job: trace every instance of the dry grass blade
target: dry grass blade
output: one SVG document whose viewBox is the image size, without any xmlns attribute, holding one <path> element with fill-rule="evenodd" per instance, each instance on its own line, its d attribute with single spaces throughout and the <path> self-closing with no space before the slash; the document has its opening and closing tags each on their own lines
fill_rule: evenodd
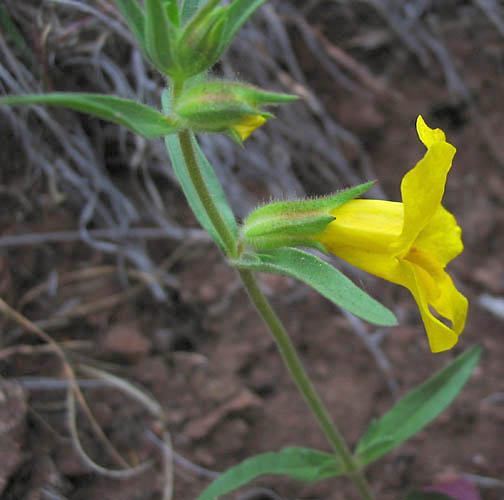
<svg viewBox="0 0 504 500">
<path fill-rule="evenodd" d="M 144 390 L 136 387 L 128 381 L 99 369 L 86 365 L 80 364 L 79 369 L 87 374 L 107 382 L 139 402 L 154 416 L 158 418 L 164 428 L 165 414 L 163 408 L 155 399 Z M 162 448 L 164 485 L 163 490 L 163 500 L 171 500 L 173 493 L 173 453 L 169 431 L 163 429 L 163 444 Z M 140 469 L 136 467 L 135 473 L 142 472 L 145 468 Z M 144 466 L 147 467 L 151 462 L 147 462 Z"/>
<path fill-rule="evenodd" d="M 91 459 L 82 446 L 78 432 L 76 422 L 77 418 L 76 414 L 75 395 L 75 390 L 67 390 L 67 403 L 69 427 L 73 443 L 78 454 L 82 461 L 92 470 L 104 476 L 116 479 L 126 479 L 142 473 L 152 467 L 154 463 L 153 461 L 147 461 L 137 466 L 132 467 L 128 465 L 126 469 L 114 470 L 107 468 L 101 466 Z"/>
<path fill-rule="evenodd" d="M 114 386 L 126 394 L 132 397 L 142 404 L 152 415 L 163 421 L 164 419 L 164 411 L 162 407 L 154 398 L 124 379 L 111 374 L 99 369 L 87 365 L 79 364 L 79 370 L 98 379 L 103 380 Z"/>
<path fill-rule="evenodd" d="M 75 425 L 75 399 L 76 397 L 87 418 L 90 423 L 93 430 L 111 457 L 122 467 L 127 471 L 131 469 L 129 465 L 115 449 L 103 432 L 93 415 L 87 404 L 85 399 L 77 383 L 74 371 L 64 351 L 59 344 L 36 325 L 24 316 L 13 309 L 4 301 L 0 297 L 0 312 L 23 327 L 27 331 L 35 335 L 51 346 L 54 352 L 60 359 L 62 363 L 64 376 L 68 379 L 70 385 L 67 391 L 67 398 L 71 429 L 77 450 L 88 465 L 95 464 L 85 453 L 80 443 Z M 124 471 L 113 471 L 97 466 L 101 472 L 108 471 L 115 477 L 122 474 L 128 474 Z"/>
<path fill-rule="evenodd" d="M 501 5 L 495 0 L 475 0 L 475 2 L 483 11 L 487 16 L 489 20 L 493 23 L 501 35 L 504 37 L 504 23 L 503 10 Z"/>
</svg>

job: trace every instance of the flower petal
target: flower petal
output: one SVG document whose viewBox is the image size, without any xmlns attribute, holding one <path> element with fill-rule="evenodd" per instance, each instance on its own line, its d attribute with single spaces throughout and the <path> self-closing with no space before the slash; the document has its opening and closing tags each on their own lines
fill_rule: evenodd
<svg viewBox="0 0 504 500">
<path fill-rule="evenodd" d="M 463 246 L 461 235 L 462 232 L 456 221 L 455 217 L 442 206 L 440 205 L 432 218 L 418 235 L 414 245 L 417 249 L 430 255 L 444 268 L 446 264 L 462 252 Z"/>
<path fill-rule="evenodd" d="M 447 273 L 443 273 L 443 279 L 437 283 L 441 292 L 436 300 L 432 301 L 432 305 L 439 314 L 451 321 L 454 332 L 458 335 L 462 332 L 465 326 L 468 308 L 468 301 L 466 297 L 457 290 L 451 278 Z"/>
<path fill-rule="evenodd" d="M 441 139 L 445 137 L 442 131 L 429 129 L 419 118 L 419 133 L 423 142 L 427 145 L 428 150 L 424 157 L 418 162 L 416 166 L 405 175 L 402 181 L 401 190 L 404 207 L 404 224 L 397 251 L 400 253 L 409 249 L 416 238 L 433 217 L 440 207 L 445 188 L 446 178 L 451 166 L 456 149 L 450 144 Z"/>
<path fill-rule="evenodd" d="M 390 253 L 378 252 L 372 247 L 357 247 L 350 244 L 346 244 L 346 238 L 336 238 L 332 239 L 328 238 L 329 230 L 325 233 L 317 238 L 328 251 L 352 265 L 362 270 L 397 284 L 402 284 L 401 273 L 399 267 L 399 259 Z"/>
<path fill-rule="evenodd" d="M 435 129 L 431 129 L 425 122 L 422 116 L 420 114 L 417 118 L 416 125 L 417 133 L 419 137 L 422 142 L 427 148 L 431 147 L 434 143 L 439 142 L 446 142 L 446 137 L 444 132 L 440 128 Z"/>
<path fill-rule="evenodd" d="M 336 219 L 328 225 L 324 233 L 316 237 L 332 252 L 339 256 L 338 248 L 342 245 L 346 247 L 367 248 L 375 253 L 390 252 L 390 244 L 398 240 L 403 224 L 403 207 L 402 203 L 379 200 L 359 200 L 350 201 L 329 212 Z"/>
<path fill-rule="evenodd" d="M 348 246 L 337 242 L 323 241 L 327 249 L 342 259 L 360 269 L 392 282 L 408 288 L 414 297 L 419 308 L 432 352 L 438 352 L 447 350 L 454 346 L 458 340 L 458 336 L 464 328 L 468 305 L 467 299 L 456 289 L 450 277 L 433 257 L 426 255 L 412 257 L 411 255 L 405 260 L 386 253 L 376 253 L 370 250 Z M 450 322 L 451 326 L 446 325 L 431 312 L 430 305 L 441 316 Z"/>
<path fill-rule="evenodd" d="M 402 284 L 410 290 L 418 305 L 432 352 L 440 352 L 450 349 L 457 343 L 459 334 L 463 331 L 467 314 L 468 300 L 457 290 L 448 274 L 440 268 L 439 274 L 434 277 L 419 265 L 405 260 L 401 260 L 401 270 Z M 451 322 L 451 327 L 445 324 L 432 313 L 429 306 L 433 307 L 439 315 Z"/>
<path fill-rule="evenodd" d="M 259 115 L 248 115 L 239 122 L 233 125 L 233 130 L 238 134 L 242 141 L 246 140 L 255 130 L 261 126 L 267 121 L 266 118 L 258 114 Z"/>
</svg>

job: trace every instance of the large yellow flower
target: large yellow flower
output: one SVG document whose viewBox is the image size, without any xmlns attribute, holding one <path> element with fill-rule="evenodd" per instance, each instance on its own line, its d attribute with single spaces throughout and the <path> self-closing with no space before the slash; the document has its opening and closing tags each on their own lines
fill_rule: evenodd
<svg viewBox="0 0 504 500">
<path fill-rule="evenodd" d="M 455 287 L 450 277 L 444 270 L 446 265 L 463 250 L 461 231 L 454 217 L 441 204 L 447 176 L 456 150 L 451 144 L 447 143 L 444 132 L 439 129 L 430 129 L 420 115 L 417 120 L 417 131 L 420 139 L 427 148 L 425 156 L 404 177 L 401 185 L 402 203 L 377 200 L 353 200 L 331 211 L 335 219 L 317 239 L 332 253 L 361 269 L 409 289 L 417 302 L 426 330 L 431 350 L 436 353 L 449 349 L 455 345 L 464 327 L 467 314 L 468 301 Z"/>
</svg>

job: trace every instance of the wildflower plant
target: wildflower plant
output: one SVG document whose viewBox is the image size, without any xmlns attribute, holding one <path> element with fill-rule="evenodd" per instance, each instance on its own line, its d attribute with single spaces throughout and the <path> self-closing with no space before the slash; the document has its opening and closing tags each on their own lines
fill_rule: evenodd
<svg viewBox="0 0 504 500">
<path fill-rule="evenodd" d="M 335 255 L 363 270 L 409 289 L 418 305 L 432 352 L 452 349 L 464 327 L 467 313 L 467 300 L 455 287 L 444 267 L 463 250 L 460 228 L 454 217 L 441 205 L 446 182 L 455 151 L 441 130 L 430 128 L 419 115 L 416 130 L 427 152 L 401 182 L 402 202 L 356 199 L 372 186 L 372 181 L 325 197 L 265 204 L 251 213 L 240 227 L 212 167 L 198 145 L 195 133 L 224 133 L 240 145 L 258 128 L 275 116 L 265 107 L 289 104 L 296 96 L 264 90 L 245 83 L 214 78 L 208 73 L 230 44 L 238 29 L 265 0 L 234 0 L 225 6 L 218 0 L 146 0 L 141 4 L 135 0 L 114 0 L 137 39 L 146 59 L 166 78 L 167 87 L 162 96 L 161 111 L 137 102 L 114 96 L 82 93 L 57 93 L 0 97 L 1 105 L 44 104 L 66 107 L 117 123 L 147 138 L 164 138 L 174 171 L 198 221 L 211 236 L 231 266 L 235 268 L 250 298 L 274 339 L 289 372 L 327 439 L 331 452 L 299 447 L 289 447 L 250 458 L 221 475 L 197 499 L 213 500 L 263 474 L 283 474 L 302 481 L 314 481 L 340 476 L 351 478 L 362 500 L 375 498 L 364 474 L 365 467 L 419 431 L 450 404 L 468 379 L 480 356 L 479 347 L 467 350 L 439 372 L 405 396 L 385 414 L 370 423 L 352 452 L 305 371 L 286 330 L 258 285 L 254 273 L 263 272 L 289 276 L 302 281 L 345 310 L 376 325 L 391 326 L 397 324 L 394 314 L 359 288 L 332 265 L 315 255 L 313 250 Z"/>
</svg>

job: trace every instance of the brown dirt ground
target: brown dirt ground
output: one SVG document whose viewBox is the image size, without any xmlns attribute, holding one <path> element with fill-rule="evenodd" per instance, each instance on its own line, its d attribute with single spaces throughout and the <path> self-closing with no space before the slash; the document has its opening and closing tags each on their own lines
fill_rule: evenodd
<svg viewBox="0 0 504 500">
<path fill-rule="evenodd" d="M 290 381 L 270 338 L 216 249 L 208 245 L 185 250 L 170 270 L 175 280 L 168 303 L 155 303 L 145 287 L 126 297 L 127 289 L 114 272 L 91 271 L 102 266 L 114 268 L 115 262 L 78 242 L 5 250 L 0 259 L 0 295 L 32 320 L 56 318 L 73 297 L 83 303 L 98 302 L 114 294 L 122 294 L 118 303 L 78 315 L 51 332 L 59 342 L 84 341 L 72 358 L 75 363 L 92 362 L 148 390 L 164 407 L 174 449 L 185 458 L 210 470 L 222 470 L 255 453 L 296 445 L 327 449 L 324 439 Z M 449 268 L 471 305 L 467 327 L 455 350 L 435 356 L 429 351 L 416 306 L 407 291 L 373 279 L 363 284 L 368 292 L 401 314 L 400 325 L 390 330 L 383 344 L 402 394 L 418 384 L 466 348 L 478 343 L 486 349 L 476 371 L 454 404 L 422 432 L 371 467 L 368 475 L 379 500 L 399 499 L 410 488 L 431 484 L 441 477 L 461 472 L 497 478 L 504 477 L 502 435 L 504 431 L 503 380 L 503 321 L 477 305 L 480 292 L 504 295 L 504 228 L 504 174 L 496 159 L 504 159 L 500 130 L 504 128 L 503 99 L 504 45 L 495 32 L 479 33 L 478 50 L 454 28 L 449 44 L 477 98 L 494 151 L 482 137 L 481 126 L 471 111 L 453 100 L 443 86 L 440 72 L 427 76 L 414 59 L 406 63 L 393 80 L 400 100 L 369 99 L 365 102 L 349 93 L 332 94 L 322 73 L 311 75 L 313 85 L 335 117 L 365 141 L 381 184 L 392 199 L 397 199 L 400 178 L 422 154 L 412 123 L 420 111 L 430 124 L 442 127 L 458 150 L 444 202 L 455 213 L 464 231 L 465 251 Z M 62 369 L 52 353 L 19 352 L 0 359 L 1 386 L 0 397 L 0 486 L 5 500 L 49 498 L 40 492 L 53 491 L 72 500 L 96 499 L 125 500 L 160 498 L 162 472 L 158 460 L 151 470 L 128 480 L 109 479 L 93 472 L 78 459 L 69 439 L 63 390 L 22 390 L 8 378 L 60 376 Z M 266 276 L 261 278 L 274 304 L 288 328 L 311 376 L 347 439 L 354 444 L 372 417 L 379 415 L 395 402 L 375 361 L 336 308 L 294 280 Z M 90 406 L 111 442 L 131 464 L 160 455 L 149 436 L 159 433 L 160 423 L 135 401 L 112 387 L 83 389 Z M 69 204 L 51 205 L 42 182 L 31 187 L 32 218 L 16 225 L 16 197 L 3 196 L 0 217 L 3 234 L 73 229 L 76 215 Z M 341 479 L 312 485 L 276 478 L 266 478 L 254 483 L 289 499 L 355 499 L 352 487 Z M 188 469 L 176 464 L 174 499 L 194 499 L 209 481 Z M 86 451 L 102 466 L 117 466 L 95 436 L 81 411 L 78 418 L 79 430 Z M 34 338 L 2 319 L 7 345 L 34 345 Z M 22 186 L 25 164 L 13 165 L 3 180 L 12 191 Z M 9 137 L 2 152 L 1 164 L 13 164 L 21 146 Z M 161 261 L 178 249 L 170 242 L 150 242 Z M 52 270 L 58 271 L 61 282 L 55 297 L 42 287 Z M 233 498 L 274 498 L 271 493 L 253 494 L 252 485 Z M 503 491 L 481 489 L 482 499 L 502 499 Z M 68 274 L 86 270 L 91 274 L 73 276 Z M 121 172 L 114 172 L 115 181 L 120 182 Z"/>
</svg>

